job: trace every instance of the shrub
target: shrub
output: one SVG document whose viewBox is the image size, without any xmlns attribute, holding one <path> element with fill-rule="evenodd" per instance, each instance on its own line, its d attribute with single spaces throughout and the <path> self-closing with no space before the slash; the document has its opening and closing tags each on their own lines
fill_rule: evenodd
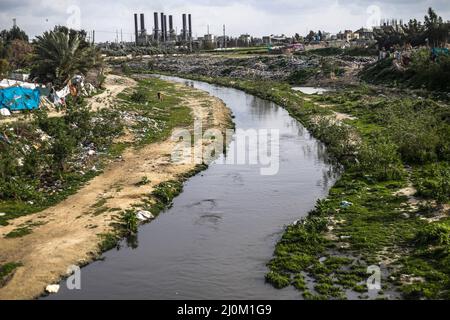
<svg viewBox="0 0 450 320">
<path fill-rule="evenodd" d="M 424 197 L 429 198 L 435 199 L 438 203 L 447 203 L 450 199 L 450 166 L 442 164 L 432 164 L 431 166 L 424 169 L 417 173 L 417 177 L 415 177 L 415 184 L 417 188 L 419 195 Z"/>
<path fill-rule="evenodd" d="M 138 220 L 134 211 L 132 210 L 127 210 L 122 217 L 124 228 L 127 234 L 136 234 L 138 230 Z"/>
<path fill-rule="evenodd" d="M 397 146 L 388 139 L 382 136 L 377 136 L 374 140 L 367 142 L 367 141 L 362 144 L 359 150 L 358 160 L 359 159 L 361 168 L 366 172 L 371 172 L 376 179 L 383 180 L 397 179 L 401 174 L 401 164 L 397 149 Z"/>
<path fill-rule="evenodd" d="M 0 77 L 5 77 L 9 73 L 10 67 L 10 66 L 7 60 L 5 59 L 0 59 Z"/>
<path fill-rule="evenodd" d="M 416 243 L 423 245 L 450 245 L 450 227 L 447 225 L 439 223 L 435 223 L 427 226 L 417 234 L 416 239 Z"/>
<path fill-rule="evenodd" d="M 130 100 L 136 103 L 143 103 L 147 102 L 147 96 L 146 92 L 145 92 L 141 90 L 137 90 L 139 91 L 136 91 L 132 94 Z"/>
</svg>

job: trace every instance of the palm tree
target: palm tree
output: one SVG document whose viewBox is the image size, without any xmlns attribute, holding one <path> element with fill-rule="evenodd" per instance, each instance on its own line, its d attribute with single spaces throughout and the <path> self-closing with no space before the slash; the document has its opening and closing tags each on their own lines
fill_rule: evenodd
<svg viewBox="0 0 450 320">
<path fill-rule="evenodd" d="M 60 31 L 45 32 L 42 36 L 38 36 L 35 42 L 35 51 L 36 57 L 35 64 L 32 70 L 32 77 L 44 82 L 51 82 L 57 87 L 62 87 L 76 74 L 85 74 L 92 68 L 96 67 L 100 62 L 98 53 L 94 46 L 87 45 L 83 37 L 78 33 L 71 33 Z"/>
</svg>

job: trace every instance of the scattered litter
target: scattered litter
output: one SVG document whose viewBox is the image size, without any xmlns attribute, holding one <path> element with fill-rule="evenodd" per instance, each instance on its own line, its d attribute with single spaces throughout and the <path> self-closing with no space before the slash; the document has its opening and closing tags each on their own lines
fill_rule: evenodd
<svg viewBox="0 0 450 320">
<path fill-rule="evenodd" d="M 7 133 L 0 133 L 0 141 L 4 141 L 9 144 L 11 144 L 11 142 L 6 134 Z"/>
<path fill-rule="evenodd" d="M 6 214 L 7 213 L 0 213 L 0 217 L 4 217 Z"/>
<path fill-rule="evenodd" d="M 0 110 L 0 114 L 3 116 L 11 116 L 11 115 L 10 111 L 6 108 L 1 108 Z"/>
<path fill-rule="evenodd" d="M 411 216 L 407 213 L 402 213 L 402 217 L 406 219 L 409 219 L 410 217 Z"/>
<path fill-rule="evenodd" d="M 153 219 L 154 219 L 154 215 L 150 212 L 149 211 L 145 211 L 141 210 L 142 211 L 138 211 L 136 214 L 137 219 L 141 221 L 147 221 Z"/>
<path fill-rule="evenodd" d="M 321 257 L 319 260 L 319 261 L 322 265 L 327 259 L 327 257 Z"/>
<path fill-rule="evenodd" d="M 353 203 L 346 201 L 342 201 L 340 204 L 341 208 L 346 209 L 344 208 L 348 208 L 354 205 L 353 204 Z"/>
<path fill-rule="evenodd" d="M 53 294 L 58 293 L 59 289 L 60 289 L 60 285 L 56 284 L 54 285 L 48 285 L 45 290 L 46 290 L 47 293 Z"/>
<path fill-rule="evenodd" d="M 343 240 L 351 239 L 351 236 L 340 236 L 340 239 Z"/>
<path fill-rule="evenodd" d="M 411 275 L 406 274 L 402 274 L 401 276 L 400 274 L 400 281 L 406 284 L 420 283 L 424 283 L 425 281 L 426 280 L 422 277 L 415 277 Z"/>
<path fill-rule="evenodd" d="M 97 153 L 93 150 L 89 150 L 88 153 L 89 156 L 92 156 L 96 154 Z"/>
</svg>

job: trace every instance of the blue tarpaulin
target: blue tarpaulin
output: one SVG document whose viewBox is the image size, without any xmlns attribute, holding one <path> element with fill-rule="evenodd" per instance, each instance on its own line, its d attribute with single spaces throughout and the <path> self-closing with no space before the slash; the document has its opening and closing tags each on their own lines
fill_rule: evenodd
<svg viewBox="0 0 450 320">
<path fill-rule="evenodd" d="M 29 89 L 21 87 L 8 87 L 10 88 L 0 89 L 0 108 L 6 108 L 11 111 L 26 110 L 31 110 L 39 108 L 40 100 L 40 93 L 38 89 Z"/>
</svg>

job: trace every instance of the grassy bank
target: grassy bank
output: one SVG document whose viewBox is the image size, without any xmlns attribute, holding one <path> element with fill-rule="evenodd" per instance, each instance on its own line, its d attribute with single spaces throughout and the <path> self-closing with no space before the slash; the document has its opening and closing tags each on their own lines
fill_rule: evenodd
<svg viewBox="0 0 450 320">
<path fill-rule="evenodd" d="M 375 297 L 382 299 L 400 295 L 404 298 L 447 298 L 450 281 L 450 271 L 446 265 L 448 261 L 450 220 L 446 211 L 450 193 L 449 184 L 448 103 L 426 99 L 411 98 L 406 94 L 386 95 L 364 86 L 341 90 L 322 96 L 307 97 L 291 90 L 289 85 L 282 83 L 201 77 L 189 75 L 180 75 L 185 77 L 236 88 L 265 99 L 273 101 L 287 109 L 291 115 L 303 123 L 314 135 L 325 143 L 331 156 L 346 169 L 326 199 L 318 201 L 316 208 L 295 225 L 288 226 L 282 238 L 277 245 L 265 279 L 279 289 L 293 284 L 308 299 L 321 299 L 355 297 L 368 298 L 366 279 L 370 276 L 367 272 L 369 266 L 376 265 L 383 271 L 382 288 Z M 345 120 L 343 125 L 330 120 L 333 111 L 348 113 L 358 118 L 354 120 Z M 414 186 L 418 191 L 414 197 L 401 189 Z"/>
</svg>

